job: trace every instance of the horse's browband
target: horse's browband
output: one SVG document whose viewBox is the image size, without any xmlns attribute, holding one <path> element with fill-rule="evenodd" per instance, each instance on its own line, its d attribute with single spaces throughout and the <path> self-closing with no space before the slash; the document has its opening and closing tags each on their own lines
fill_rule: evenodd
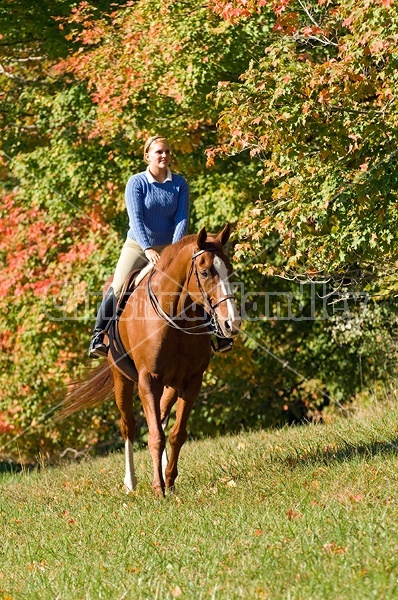
<svg viewBox="0 0 398 600">
<path fill-rule="evenodd" d="M 191 258 L 193 260 L 198 256 L 206 252 L 215 252 L 215 250 L 207 249 L 201 249 L 193 254 Z"/>
<path fill-rule="evenodd" d="M 193 253 L 193 254 L 191 257 L 192 261 L 193 260 L 198 256 L 206 252 L 210 252 L 214 254 L 215 254 L 218 252 L 220 252 L 220 249 L 216 247 L 210 247 L 206 248 L 200 249 Z"/>
<path fill-rule="evenodd" d="M 210 251 L 212 250 L 207 250 L 201 249 L 203 250 L 200 250 L 194 253 L 191 258 L 192 260 L 194 259 L 198 256 L 204 253 L 205 252 Z"/>
</svg>

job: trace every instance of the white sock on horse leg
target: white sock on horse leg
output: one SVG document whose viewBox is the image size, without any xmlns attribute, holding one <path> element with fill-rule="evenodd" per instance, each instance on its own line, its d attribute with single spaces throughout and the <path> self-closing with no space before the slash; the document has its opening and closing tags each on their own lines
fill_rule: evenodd
<svg viewBox="0 0 398 600">
<path fill-rule="evenodd" d="M 137 484 L 137 480 L 135 474 L 134 462 L 133 451 L 133 445 L 129 439 L 125 439 L 125 474 L 124 483 L 127 489 L 127 493 L 134 491 Z"/>
<path fill-rule="evenodd" d="M 166 478 L 165 471 L 166 473 L 166 469 L 168 462 L 168 458 L 167 453 L 166 446 L 165 444 L 165 448 L 162 454 L 162 467 L 163 479 L 165 483 Z M 162 428 L 165 433 L 165 431 L 168 423 L 169 417 L 167 417 L 162 423 Z"/>
</svg>

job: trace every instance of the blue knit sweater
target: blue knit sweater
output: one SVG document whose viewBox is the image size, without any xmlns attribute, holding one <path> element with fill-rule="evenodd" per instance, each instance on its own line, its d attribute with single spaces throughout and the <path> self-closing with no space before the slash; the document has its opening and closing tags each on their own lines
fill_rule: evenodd
<svg viewBox="0 0 398 600">
<path fill-rule="evenodd" d="M 170 244 L 178 241 L 187 233 L 189 212 L 189 191 L 187 181 L 180 175 L 172 174 L 170 179 L 162 183 L 150 182 L 146 171 L 131 176 L 126 185 L 125 197 L 130 227 L 127 235 L 141 245 L 143 251 L 153 246 Z"/>
</svg>

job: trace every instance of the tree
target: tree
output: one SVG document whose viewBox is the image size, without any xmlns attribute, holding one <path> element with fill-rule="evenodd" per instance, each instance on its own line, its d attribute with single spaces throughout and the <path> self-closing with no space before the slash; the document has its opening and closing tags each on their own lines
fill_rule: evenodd
<svg viewBox="0 0 398 600">
<path fill-rule="evenodd" d="M 339 282 L 349 278 L 372 280 L 386 286 L 397 262 L 397 126 L 397 104 L 395 95 L 397 66 L 395 46 L 398 18 L 396 7 L 391 1 L 312 2 L 292 1 L 275 2 L 274 28 L 263 57 L 258 61 L 253 61 L 237 82 L 225 85 L 217 91 L 214 98 L 222 112 L 219 119 L 220 144 L 208 152 L 210 162 L 215 156 L 244 151 L 259 161 L 259 173 L 264 185 L 262 196 L 249 216 L 240 223 L 240 253 L 253 255 L 275 240 L 276 246 L 271 265 L 260 261 L 257 267 L 263 272 L 285 274 L 305 280 L 334 277 Z M 218 11 L 228 16 L 229 4 L 217 2 Z M 260 10 L 264 2 L 249 3 L 253 10 Z M 235 2 L 235 11 L 243 7 L 248 3 Z"/>
</svg>

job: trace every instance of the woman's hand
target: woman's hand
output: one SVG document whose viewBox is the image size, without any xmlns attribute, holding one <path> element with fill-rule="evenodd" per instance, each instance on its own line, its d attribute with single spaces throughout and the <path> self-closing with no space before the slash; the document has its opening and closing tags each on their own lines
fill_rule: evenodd
<svg viewBox="0 0 398 600">
<path fill-rule="evenodd" d="M 158 252 L 151 248 L 149 248 L 144 251 L 146 257 L 150 263 L 155 264 L 159 260 L 160 256 Z"/>
</svg>

